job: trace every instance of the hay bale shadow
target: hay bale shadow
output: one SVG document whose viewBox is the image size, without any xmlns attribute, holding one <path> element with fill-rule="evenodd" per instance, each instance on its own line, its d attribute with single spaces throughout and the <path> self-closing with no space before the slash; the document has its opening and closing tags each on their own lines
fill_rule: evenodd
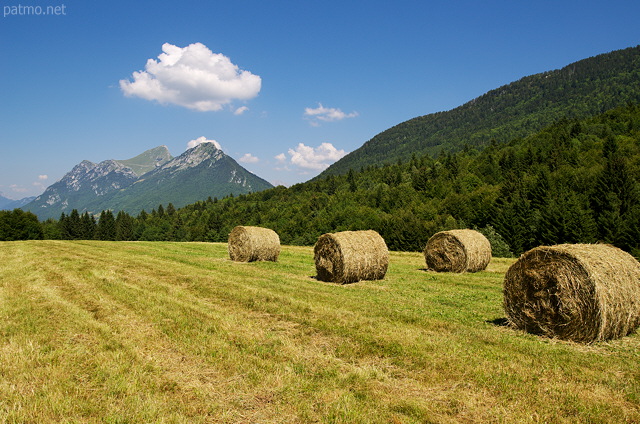
<svg viewBox="0 0 640 424">
<path fill-rule="evenodd" d="M 499 318 L 496 318 L 492 320 L 489 320 L 485 321 L 486 323 L 491 324 L 495 326 L 502 327 L 507 327 L 509 326 L 509 322 L 507 318 L 503 317 Z"/>
</svg>

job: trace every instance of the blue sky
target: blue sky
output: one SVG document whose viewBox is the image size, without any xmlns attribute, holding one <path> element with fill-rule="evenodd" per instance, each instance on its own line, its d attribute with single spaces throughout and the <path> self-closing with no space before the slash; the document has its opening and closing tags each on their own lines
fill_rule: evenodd
<svg viewBox="0 0 640 424">
<path fill-rule="evenodd" d="M 155 146 L 166 145 L 174 156 L 183 153 L 192 140 L 216 140 L 225 152 L 253 172 L 275 184 L 288 185 L 310 179 L 343 154 L 354 150 L 378 133 L 405 120 L 425 114 L 452 109 L 488 91 L 528 75 L 562 67 L 576 60 L 640 44 L 640 4 L 637 0 L 615 1 L 373 1 L 255 1 L 251 0 L 166 2 L 82 0 L 3 0 L 0 23 L 0 193 L 14 199 L 39 194 L 82 160 L 127 159 Z M 54 14 L 35 16 L 49 7 Z"/>
</svg>

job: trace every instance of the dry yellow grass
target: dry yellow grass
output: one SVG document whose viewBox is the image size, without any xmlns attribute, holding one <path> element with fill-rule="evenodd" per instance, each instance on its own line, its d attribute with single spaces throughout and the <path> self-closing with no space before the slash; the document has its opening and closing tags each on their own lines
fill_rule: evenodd
<svg viewBox="0 0 640 424">
<path fill-rule="evenodd" d="M 548 422 L 636 422 L 640 420 L 639 335 L 589 347 L 537 337 L 500 326 L 503 276 L 513 260 L 494 259 L 486 270 L 475 274 L 441 274 L 424 271 L 422 254 L 390 252 L 390 267 L 385 279 L 340 286 L 315 281 L 312 248 L 283 246 L 278 262 L 235 263 L 228 259 L 226 244 L 187 243 L 65 242 L 0 242 L 0 422 L 213 423 L 301 423 Z"/>
</svg>

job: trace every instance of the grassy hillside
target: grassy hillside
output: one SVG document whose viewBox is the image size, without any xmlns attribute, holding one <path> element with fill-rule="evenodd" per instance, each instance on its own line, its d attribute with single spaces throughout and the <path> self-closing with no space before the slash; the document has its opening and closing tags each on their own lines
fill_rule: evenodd
<svg viewBox="0 0 640 424">
<path fill-rule="evenodd" d="M 486 272 L 450 275 L 426 272 L 420 253 L 393 253 L 386 280 L 341 286 L 316 281 L 311 247 L 284 247 L 278 263 L 234 263 L 228 260 L 225 243 L 84 242 L 37 241 L 0 243 L 0 420 L 4 422 L 82 422 L 125 423 L 152 422 L 194 423 L 221 422 L 299 423 L 552 422 L 636 422 L 640 420 L 640 335 L 591 346 L 548 340 L 502 327 L 502 279 L 511 259 L 494 260 Z"/>
<path fill-rule="evenodd" d="M 377 135 L 362 146 L 329 167 L 320 176 L 345 174 L 350 169 L 356 170 L 371 165 L 379 165 L 409 159 L 412 154 L 423 154 L 436 155 L 442 152 L 457 152 L 466 147 L 475 148 L 486 146 L 490 141 L 505 142 L 514 138 L 530 136 L 560 118 L 581 118 L 595 115 L 630 102 L 640 103 L 640 45 L 588 58 L 571 64 L 561 69 L 532 75 L 493 90 L 453 110 L 421 116 L 401 123 Z"/>
<path fill-rule="evenodd" d="M 167 147 L 163 145 L 146 151 L 130 159 L 116 161 L 130 168 L 134 171 L 136 175 L 140 176 L 155 169 L 156 167 L 169 161 L 173 158 Z"/>
</svg>

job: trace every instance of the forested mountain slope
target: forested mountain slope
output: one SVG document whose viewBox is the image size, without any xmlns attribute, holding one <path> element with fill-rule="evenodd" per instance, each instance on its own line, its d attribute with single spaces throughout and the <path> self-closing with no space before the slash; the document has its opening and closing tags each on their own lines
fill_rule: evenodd
<svg viewBox="0 0 640 424">
<path fill-rule="evenodd" d="M 256 225 L 275 229 L 283 244 L 313 245 L 322 233 L 346 230 L 373 229 L 381 233 L 391 250 L 422 250 L 428 238 L 437 231 L 458 228 L 479 228 L 491 239 L 496 255 L 518 254 L 537 245 L 570 242 L 604 242 L 614 244 L 640 257 L 640 105 L 628 105 L 591 118 L 561 120 L 529 137 L 500 144 L 492 142 L 485 150 L 466 149 L 453 154 L 415 156 L 408 161 L 380 167 L 374 166 L 285 188 L 281 186 L 261 192 L 198 202 L 176 210 L 172 207 L 158 207 L 135 218 L 119 213 L 110 237 L 119 239 L 225 241 L 235 225 Z M 62 223 L 47 223 L 49 237 L 69 237 L 69 219 Z"/>
<path fill-rule="evenodd" d="M 640 102 L 640 45 L 596 56 L 573 63 L 561 69 L 532 75 L 491 91 L 453 110 L 421 116 L 399 124 L 379 134 L 325 170 L 318 178 L 331 174 L 344 174 L 350 169 L 356 170 L 372 164 L 395 163 L 398 159 L 407 160 L 414 154 L 425 154 L 436 155 L 440 152 L 455 152 L 467 147 L 482 148 L 494 139 L 499 143 L 533 134 L 561 118 L 578 118 L 592 116 L 631 102 Z"/>
</svg>

